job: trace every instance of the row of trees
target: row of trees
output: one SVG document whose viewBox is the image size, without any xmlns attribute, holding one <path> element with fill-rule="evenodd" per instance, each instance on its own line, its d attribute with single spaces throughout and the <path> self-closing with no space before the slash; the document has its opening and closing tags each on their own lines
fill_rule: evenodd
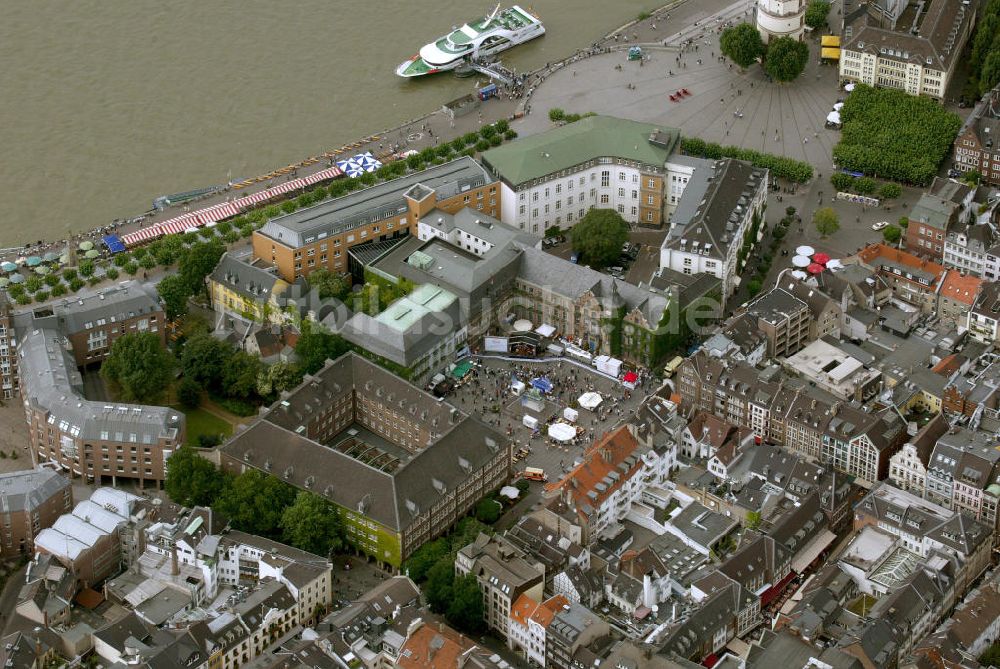
<svg viewBox="0 0 1000 669">
<path fill-rule="evenodd" d="M 250 469 L 237 476 L 220 471 L 210 462 L 201 457 L 190 447 L 184 446 L 168 458 L 165 490 L 174 502 L 186 506 L 209 506 L 228 518 L 236 529 L 287 543 L 301 549 L 324 557 L 347 549 L 347 539 L 340 513 L 334 505 L 310 492 L 300 491 L 271 475 Z"/>
<path fill-rule="evenodd" d="M 855 177 L 843 172 L 834 172 L 830 178 L 831 183 L 837 191 L 877 197 L 883 200 L 900 198 L 903 190 L 899 184 L 888 182 L 880 184 L 875 180 L 869 177 Z"/>
<path fill-rule="evenodd" d="M 941 162 L 949 152 L 961 125 L 961 119 L 929 98 L 909 95 L 902 91 L 891 89 L 878 89 L 859 84 L 847 99 L 841 111 L 843 125 L 841 139 L 832 152 L 837 166 L 872 176 L 925 186 L 936 175 Z"/>
<path fill-rule="evenodd" d="M 550 108 L 548 114 L 550 121 L 557 123 L 562 123 L 567 124 L 576 122 L 583 118 L 591 117 L 596 115 L 595 112 L 575 113 L 568 113 L 560 108 Z"/>
<path fill-rule="evenodd" d="M 808 182 L 813 176 L 813 169 L 809 163 L 771 154 L 761 152 L 736 146 L 724 146 L 697 138 L 685 137 L 681 141 L 681 149 L 685 154 L 712 159 L 727 157 L 749 162 L 755 166 L 769 169 L 774 176 L 798 183 Z"/>
<path fill-rule="evenodd" d="M 969 60 L 970 72 L 970 92 L 976 97 L 982 96 L 1000 82 L 1000 0 L 988 0 L 983 9 L 974 36 Z"/>
<path fill-rule="evenodd" d="M 757 28 L 750 23 L 743 23 L 723 30 L 720 39 L 720 48 L 723 54 L 728 57 L 743 70 L 761 59 L 765 72 L 774 80 L 780 82 L 789 82 L 801 75 L 808 61 L 809 55 L 808 45 L 791 37 L 781 37 L 773 39 L 765 45 Z"/>
</svg>

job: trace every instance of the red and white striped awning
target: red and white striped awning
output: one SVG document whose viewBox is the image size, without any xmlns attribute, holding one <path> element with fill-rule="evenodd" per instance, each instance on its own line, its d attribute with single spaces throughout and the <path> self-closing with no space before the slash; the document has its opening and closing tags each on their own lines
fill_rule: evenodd
<svg viewBox="0 0 1000 669">
<path fill-rule="evenodd" d="M 226 202 L 195 212 L 202 224 L 221 221 L 235 216 L 240 213 L 240 209 L 234 203 Z"/>
<path fill-rule="evenodd" d="M 192 212 L 161 223 L 159 227 L 163 234 L 174 234 L 181 233 L 189 228 L 201 226 L 197 212 Z"/>
<path fill-rule="evenodd" d="M 134 246 L 159 237 L 163 234 L 160 230 L 159 225 L 153 225 L 134 232 L 122 235 L 121 240 L 128 246 Z"/>
<path fill-rule="evenodd" d="M 270 192 L 270 188 L 265 190 L 256 192 L 238 200 L 238 203 L 245 207 L 250 206 L 264 202 L 274 197 L 275 193 Z"/>
<path fill-rule="evenodd" d="M 283 194 L 295 190 L 304 186 L 301 182 L 301 179 L 295 179 L 281 184 L 279 184 L 269 189 L 274 194 Z"/>
<path fill-rule="evenodd" d="M 338 167 L 334 166 L 307 176 L 302 178 L 305 185 L 309 185 L 317 183 L 324 180 L 337 178 L 343 174 L 343 173 Z"/>
</svg>

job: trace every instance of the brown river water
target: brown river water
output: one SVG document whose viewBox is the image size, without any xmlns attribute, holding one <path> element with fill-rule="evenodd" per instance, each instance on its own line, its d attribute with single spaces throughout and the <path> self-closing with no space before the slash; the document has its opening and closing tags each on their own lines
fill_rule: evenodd
<svg viewBox="0 0 1000 669">
<path fill-rule="evenodd" d="M 8 4 L 0 29 L 0 248 L 40 239 L 56 239 L 146 211 L 155 197 L 260 174 L 433 111 L 447 101 L 471 91 L 475 79 L 459 79 L 447 73 L 420 80 L 404 80 L 393 74 L 397 64 L 456 25 L 480 16 L 493 7 L 459 0 L 404 1 L 400 0 L 297 0 L 293 2 L 263 2 L 259 0 L 128 0 L 43 0 Z M 524 71 L 560 59 L 663 1 L 649 0 L 537 0 L 521 4 L 540 15 L 548 31 L 544 37 L 501 54 L 504 64 Z"/>
</svg>

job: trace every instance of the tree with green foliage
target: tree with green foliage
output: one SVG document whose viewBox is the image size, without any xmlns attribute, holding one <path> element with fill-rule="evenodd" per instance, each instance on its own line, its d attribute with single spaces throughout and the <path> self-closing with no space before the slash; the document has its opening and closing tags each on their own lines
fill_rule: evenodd
<svg viewBox="0 0 1000 669">
<path fill-rule="evenodd" d="M 423 592 L 431 611 L 441 614 L 446 613 L 451 602 L 453 594 L 453 587 L 455 579 L 453 563 L 447 559 L 440 559 L 428 570 L 426 581 L 423 588 Z"/>
<path fill-rule="evenodd" d="M 903 229 L 907 229 L 909 221 L 908 216 L 904 215 L 899 218 L 898 223 L 899 227 Z"/>
<path fill-rule="evenodd" d="M 296 387 L 302 380 L 302 370 L 295 364 L 285 361 L 279 361 L 262 370 L 257 379 L 257 394 L 265 398 Z"/>
<path fill-rule="evenodd" d="M 871 176 L 905 183 L 925 185 L 937 174 L 940 163 L 949 154 L 961 124 L 961 119 L 935 101 L 924 96 L 912 96 L 901 90 L 876 88 L 858 84 L 854 91 L 848 96 L 841 111 L 843 124 L 840 140 L 833 150 L 834 161 L 839 167 Z"/>
<path fill-rule="evenodd" d="M 865 195 L 869 195 L 873 193 L 877 186 L 875 180 L 868 177 L 859 177 L 854 182 L 854 189 L 858 194 Z"/>
<path fill-rule="evenodd" d="M 347 537 L 340 513 L 333 504 L 311 492 L 301 491 L 296 496 L 294 502 L 284 510 L 280 523 L 285 541 L 299 549 L 324 557 L 345 551 L 347 544 Z"/>
<path fill-rule="evenodd" d="M 751 511 L 746 514 L 746 527 L 751 530 L 755 530 L 759 528 L 762 521 L 762 517 L 760 513 L 755 511 Z"/>
<path fill-rule="evenodd" d="M 348 298 L 351 290 L 351 282 L 349 276 L 324 269 L 319 269 L 312 272 L 308 278 L 308 282 L 311 287 L 317 289 L 320 299 L 328 299 L 333 298 L 344 301 Z"/>
<path fill-rule="evenodd" d="M 205 389 L 216 391 L 221 390 L 224 372 L 233 354 L 233 349 L 231 345 L 217 339 L 206 332 L 199 332 L 187 339 L 183 345 L 180 357 L 180 365 L 185 378 L 191 379 Z"/>
<path fill-rule="evenodd" d="M 563 121 L 565 118 L 565 111 L 560 108 L 551 108 L 548 112 L 548 116 L 551 122 L 556 122 Z"/>
<path fill-rule="evenodd" d="M 184 409 L 191 410 L 197 409 L 201 404 L 203 389 L 198 383 L 189 378 L 185 377 L 180 382 L 177 387 L 176 393 L 178 402 Z"/>
<path fill-rule="evenodd" d="M 839 229 L 839 220 L 835 211 L 830 207 L 824 207 L 819 209 L 814 213 L 813 222 L 817 230 L 823 238 L 836 233 Z"/>
<path fill-rule="evenodd" d="M 180 505 L 189 507 L 198 506 L 211 506 L 221 494 L 227 485 L 229 477 L 217 469 L 214 464 L 202 457 L 190 446 L 181 446 L 167 460 L 164 488 L 171 500 Z"/>
<path fill-rule="evenodd" d="M 628 236 L 628 225 L 615 210 L 593 208 L 570 230 L 573 249 L 582 255 L 581 264 L 587 264 L 596 269 L 609 265 L 617 259 Z"/>
<path fill-rule="evenodd" d="M 753 297 L 760 293 L 762 286 L 762 281 L 756 278 L 748 280 L 747 289 L 750 297 Z"/>
<path fill-rule="evenodd" d="M 983 654 L 978 659 L 979 664 L 984 667 L 1000 667 L 1000 642 L 995 642 L 987 648 Z"/>
<path fill-rule="evenodd" d="M 468 635 L 480 635 L 486 631 L 486 625 L 483 615 L 483 596 L 476 576 L 472 573 L 455 577 L 451 589 L 451 598 L 444 616 L 449 624 Z"/>
<path fill-rule="evenodd" d="M 837 171 L 831 174 L 830 181 L 832 185 L 837 191 L 844 192 L 850 192 L 853 190 L 854 182 L 854 177 L 846 173 Z"/>
<path fill-rule="evenodd" d="M 259 358 L 241 350 L 235 350 L 231 354 L 223 371 L 222 380 L 222 386 L 227 396 L 243 400 L 249 400 L 254 397 L 256 393 L 258 376 L 263 370 L 263 366 Z"/>
<path fill-rule="evenodd" d="M 110 353 L 104 361 L 101 368 L 100 375 L 115 388 L 120 399 L 127 402 L 152 403 L 162 397 L 169 385 L 174 364 L 173 356 L 161 346 L 160 338 L 156 333 L 146 332 L 130 332 L 118 338 L 111 347 Z"/>
<path fill-rule="evenodd" d="M 815 30 L 818 30 L 827 24 L 827 19 L 830 9 L 830 3 L 825 0 L 811 0 L 807 7 L 804 18 L 805 24 Z"/>
<path fill-rule="evenodd" d="M 970 97 L 978 98 L 1000 83 L 1000 0 L 989 0 L 981 5 L 974 35 L 972 39 L 969 59 L 970 81 L 972 85 Z"/>
<path fill-rule="evenodd" d="M 180 257 L 179 268 L 179 273 L 193 295 L 207 291 L 205 279 L 214 269 L 225 251 L 225 246 L 220 240 L 214 239 L 209 241 L 194 244 Z"/>
<path fill-rule="evenodd" d="M 320 370 L 328 359 L 336 359 L 349 350 L 349 344 L 341 336 L 322 331 L 309 321 L 305 321 L 302 325 L 302 331 L 294 348 L 299 361 L 300 368 L 304 374 L 313 374 Z"/>
<path fill-rule="evenodd" d="M 491 525 L 499 519 L 501 513 L 502 507 L 498 501 L 488 497 L 480 500 L 476 505 L 474 514 L 476 519 L 486 524 Z"/>
<path fill-rule="evenodd" d="M 295 502 L 296 489 L 271 475 L 263 473 L 255 469 L 248 469 L 233 480 L 218 497 L 215 505 L 218 511 L 230 519 L 235 529 L 275 539 L 281 539 L 281 523 L 285 510 Z"/>
<path fill-rule="evenodd" d="M 426 579 L 431 568 L 443 558 L 450 556 L 451 552 L 448 540 L 442 536 L 433 541 L 424 543 L 408 558 L 404 566 L 407 574 L 414 582 L 421 584 Z"/>
<path fill-rule="evenodd" d="M 754 25 L 746 23 L 741 24 L 727 28 L 722 32 L 720 39 L 720 47 L 723 54 L 729 58 L 742 69 L 746 69 L 764 55 L 765 47 L 759 32 Z"/>
<path fill-rule="evenodd" d="M 771 40 L 767 46 L 766 54 L 764 62 L 764 69 L 771 78 L 779 82 L 789 82 L 800 76 L 804 70 L 809 58 L 809 49 L 807 44 L 788 36 L 784 36 Z"/>
<path fill-rule="evenodd" d="M 962 173 L 960 177 L 960 181 L 971 186 L 978 186 L 982 179 L 982 174 L 976 170 L 969 170 Z"/>
<path fill-rule="evenodd" d="M 187 313 L 189 299 L 191 292 L 185 280 L 178 274 L 170 274 L 162 279 L 157 285 L 157 291 L 164 304 L 167 318 L 173 320 Z"/>
<path fill-rule="evenodd" d="M 883 237 L 886 242 L 890 244 L 895 244 L 899 242 L 902 237 L 902 231 L 897 225 L 890 225 L 883 229 Z"/>
<path fill-rule="evenodd" d="M 878 194 L 880 198 L 884 200 L 891 199 L 895 199 L 900 197 L 902 193 L 902 189 L 900 185 L 895 183 L 883 183 L 879 188 Z"/>
</svg>

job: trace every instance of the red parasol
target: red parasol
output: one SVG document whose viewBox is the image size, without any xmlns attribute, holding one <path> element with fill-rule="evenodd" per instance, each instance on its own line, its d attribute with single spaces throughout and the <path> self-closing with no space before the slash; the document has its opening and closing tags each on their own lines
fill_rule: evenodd
<svg viewBox="0 0 1000 669">
<path fill-rule="evenodd" d="M 824 271 L 824 266 L 818 263 L 814 262 L 807 267 L 807 271 L 811 274 L 818 274 Z"/>
<path fill-rule="evenodd" d="M 825 265 L 829 262 L 830 258 L 828 254 L 820 252 L 813 255 L 812 258 L 813 262 L 823 265 Z"/>
</svg>

